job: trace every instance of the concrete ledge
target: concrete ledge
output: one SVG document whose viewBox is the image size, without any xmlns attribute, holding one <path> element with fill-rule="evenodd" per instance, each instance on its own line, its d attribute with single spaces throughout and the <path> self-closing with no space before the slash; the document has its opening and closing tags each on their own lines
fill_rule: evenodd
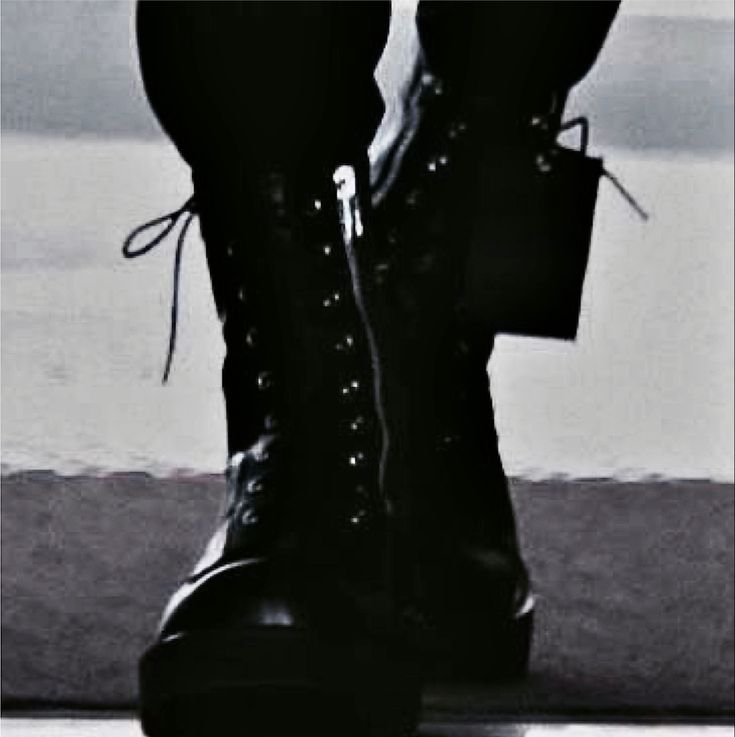
<svg viewBox="0 0 735 737">
<path fill-rule="evenodd" d="M 427 698 L 434 713 L 539 714 L 581 713 L 727 716 L 733 712 L 733 485 L 691 481 L 623 483 L 603 480 L 530 482 L 517 480 L 512 484 L 525 546 L 539 594 L 539 626 L 531 680 L 522 686 L 508 689 L 439 689 Z M 214 476 L 159 479 L 143 474 L 121 474 L 102 477 L 62 477 L 43 471 L 4 476 L 2 491 L 2 693 L 5 706 L 42 705 L 94 708 L 126 708 L 136 701 L 136 660 L 154 631 L 163 601 L 195 558 L 211 530 L 220 504 L 221 480 Z"/>
</svg>

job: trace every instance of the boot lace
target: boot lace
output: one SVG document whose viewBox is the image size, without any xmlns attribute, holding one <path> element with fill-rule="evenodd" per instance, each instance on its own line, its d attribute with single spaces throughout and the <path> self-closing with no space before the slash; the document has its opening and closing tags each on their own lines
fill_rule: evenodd
<svg viewBox="0 0 735 737">
<path fill-rule="evenodd" d="M 182 256 L 187 234 L 193 220 L 197 215 L 195 199 L 192 195 L 183 205 L 176 210 L 153 219 L 137 227 L 125 238 L 122 248 L 122 255 L 127 259 L 133 259 L 145 255 L 161 244 L 175 229 L 182 222 L 176 243 L 173 271 L 173 278 L 168 347 L 161 383 L 166 384 L 170 374 L 177 337 L 179 291 Z M 146 233 L 150 235 L 142 244 L 136 245 Z"/>
<path fill-rule="evenodd" d="M 649 213 L 643 208 L 639 202 L 623 184 L 617 176 L 611 172 L 608 168 L 603 166 L 602 171 L 602 176 L 609 180 L 618 192 L 643 221 L 648 221 L 650 217 Z M 580 130 L 580 138 L 579 151 L 586 155 L 589 145 L 589 141 L 590 135 L 589 130 L 590 126 L 588 118 L 584 116 L 580 116 L 564 122 L 557 128 L 557 134 L 579 128 Z"/>
</svg>

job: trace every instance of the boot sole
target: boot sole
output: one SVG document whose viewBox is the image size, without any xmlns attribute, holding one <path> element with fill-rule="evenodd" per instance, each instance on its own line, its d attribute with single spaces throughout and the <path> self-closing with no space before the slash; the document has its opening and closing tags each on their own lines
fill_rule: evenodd
<svg viewBox="0 0 735 737">
<path fill-rule="evenodd" d="M 352 643 L 342 646 L 316 640 L 310 633 L 280 627 L 231 633 L 207 632 L 167 639 L 149 648 L 140 662 L 141 724 L 147 737 L 210 737 L 215 734 L 230 737 L 346 737 L 405 737 L 414 731 L 420 708 L 420 691 L 414 667 L 388 655 L 372 643 Z"/>
<path fill-rule="evenodd" d="M 532 608 L 501 626 L 488 626 L 488 631 L 481 633 L 473 643 L 458 645 L 456 638 L 448 637 L 439 642 L 434 641 L 424 649 L 424 672 L 426 680 L 436 683 L 464 681 L 490 683 L 519 680 L 528 675 L 534 625 L 534 612 Z"/>
</svg>

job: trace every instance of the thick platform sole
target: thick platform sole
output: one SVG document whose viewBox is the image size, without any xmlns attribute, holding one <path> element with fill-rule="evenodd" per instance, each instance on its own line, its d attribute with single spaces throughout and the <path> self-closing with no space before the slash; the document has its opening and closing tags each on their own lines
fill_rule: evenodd
<svg viewBox="0 0 735 737">
<path fill-rule="evenodd" d="M 413 734 L 420 710 L 420 691 L 415 664 L 400 660 L 370 643 L 351 643 L 345 646 L 317 641 L 309 632 L 280 627 L 231 633 L 207 632 L 160 641 L 145 653 L 140 664 L 141 724 L 147 737 L 345 737 L 406 737 Z"/>
<path fill-rule="evenodd" d="M 467 640 L 467 633 L 449 633 L 444 637 L 433 639 L 422 646 L 423 673 L 426 681 L 435 683 L 456 682 L 499 682 L 519 680 L 528 674 L 534 627 L 534 612 L 531 608 L 515 618 L 501 625 L 488 625 L 486 631 L 476 633 L 472 640 Z"/>
</svg>

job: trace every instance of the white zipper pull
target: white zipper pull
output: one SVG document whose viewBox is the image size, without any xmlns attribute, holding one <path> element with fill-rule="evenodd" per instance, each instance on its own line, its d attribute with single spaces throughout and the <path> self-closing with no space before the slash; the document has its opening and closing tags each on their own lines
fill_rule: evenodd
<svg viewBox="0 0 735 737">
<path fill-rule="evenodd" d="M 341 165 L 334 172 L 333 179 L 336 189 L 336 194 L 339 205 L 339 218 L 345 243 L 353 244 L 355 238 L 362 237 L 364 229 L 357 191 L 357 185 L 354 167 L 347 165 Z"/>
</svg>

